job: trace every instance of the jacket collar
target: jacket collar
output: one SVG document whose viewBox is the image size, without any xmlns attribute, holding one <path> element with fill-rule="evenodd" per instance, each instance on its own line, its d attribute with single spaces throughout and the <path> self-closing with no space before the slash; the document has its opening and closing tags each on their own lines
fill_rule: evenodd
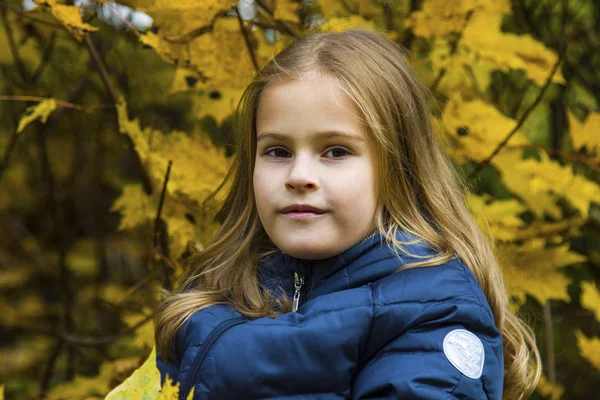
<svg viewBox="0 0 600 400">
<path fill-rule="evenodd" d="M 403 265 L 415 260 L 406 255 L 397 256 L 380 233 L 376 230 L 357 244 L 339 254 L 328 258 L 316 260 L 309 260 L 293 257 L 282 252 L 277 253 L 269 262 L 261 263 L 261 275 L 268 287 L 278 285 L 282 287 L 290 297 L 293 293 L 294 272 L 304 277 L 306 288 L 306 301 L 324 294 L 359 286 L 374 281 L 393 272 Z M 411 253 L 420 256 L 433 253 L 421 241 L 404 247 Z M 410 241 L 414 242 L 416 238 L 403 232 L 399 232 L 396 238 L 404 242 Z"/>
</svg>

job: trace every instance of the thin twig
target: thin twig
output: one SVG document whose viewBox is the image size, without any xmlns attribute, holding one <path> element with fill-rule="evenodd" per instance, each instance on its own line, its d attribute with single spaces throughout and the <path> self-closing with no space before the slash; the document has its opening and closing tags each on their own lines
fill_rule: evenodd
<svg viewBox="0 0 600 400">
<path fill-rule="evenodd" d="M 65 343 L 64 339 L 58 339 L 49 356 L 44 371 L 40 384 L 39 389 L 40 393 L 39 397 L 40 399 L 44 398 L 47 390 L 49 386 L 50 381 L 54 367 L 59 356 Z"/>
<path fill-rule="evenodd" d="M 4 1 L 1 3 L 1 14 L 4 26 L 9 44 L 10 49 L 18 71 L 21 78 L 23 82 L 28 82 L 29 80 L 24 64 L 19 55 L 18 51 L 11 26 L 8 20 L 7 13 L 7 5 Z"/>
<path fill-rule="evenodd" d="M 566 46 L 560 51 L 558 59 L 553 66 L 551 71 L 534 102 L 527 108 L 515 126 L 504 139 L 485 160 L 478 164 L 474 171 L 469 175 L 469 179 L 474 178 L 484 167 L 488 165 L 491 161 L 502 149 L 508 142 L 518 131 L 533 111 L 541 101 L 545 93 L 550 85 L 555 74 L 561 64 L 566 52 Z"/>
<path fill-rule="evenodd" d="M 114 103 L 118 103 L 118 98 L 117 93 L 115 89 L 110 81 L 110 77 L 90 34 L 86 32 L 84 39 L 84 41 L 88 49 L 96 67 L 101 77 L 107 92 L 109 96 Z"/>
<path fill-rule="evenodd" d="M 231 9 L 224 10 L 216 14 L 208 25 L 200 27 L 189 32 L 184 35 L 179 37 L 167 36 L 163 37 L 164 40 L 171 43 L 186 43 L 195 38 L 212 31 L 214 27 L 214 25 L 218 18 L 226 16 L 231 10 L 235 10 L 236 7 L 232 7 Z"/>
<path fill-rule="evenodd" d="M 285 31 L 289 34 L 297 38 L 301 37 L 300 36 L 286 21 L 276 20 L 275 20 L 277 25 L 279 25 Z M 263 9 L 272 17 L 274 17 L 274 12 L 272 8 L 263 0 L 255 0 L 256 4 L 257 4 Z"/>
<path fill-rule="evenodd" d="M 249 34 L 245 28 L 244 25 L 244 21 L 242 20 L 239 8 L 236 8 L 236 15 L 239 22 L 241 32 L 242 32 L 244 39 L 246 45 L 255 70 L 257 72 L 259 71 L 259 67 L 256 58 L 252 45 L 250 41 Z"/>
<path fill-rule="evenodd" d="M 598 172 L 600 172 L 600 165 L 596 165 L 587 157 L 578 155 L 577 153 L 569 153 L 561 151 L 551 147 L 547 147 L 538 145 L 528 144 L 521 145 L 506 145 L 505 148 L 507 150 L 516 150 L 529 149 L 545 151 L 552 155 L 560 156 L 566 159 L 584 164 Z"/>
<path fill-rule="evenodd" d="M 544 325 L 545 340 L 546 354 L 546 369 L 548 378 L 551 383 L 556 383 L 556 366 L 554 352 L 554 348 L 553 325 L 551 309 L 549 300 L 545 302 L 543 307 Z"/>
<path fill-rule="evenodd" d="M 139 38 L 140 38 L 141 34 L 140 34 L 135 26 L 127 19 L 120 14 L 114 6 L 110 2 L 103 0 L 98 0 L 98 2 L 106 6 L 111 9 L 112 12 L 116 14 L 119 19 Z"/>
<path fill-rule="evenodd" d="M 125 336 L 134 332 L 142 326 L 150 321 L 154 318 L 154 314 L 147 315 L 136 324 L 121 330 L 117 333 L 104 336 L 94 337 L 83 336 L 66 333 L 62 330 L 55 330 L 46 328 L 45 326 L 24 324 L 18 325 L 0 326 L 4 329 L 16 329 L 52 337 L 57 337 L 70 345 L 83 347 L 90 346 L 96 346 L 109 344 Z"/>
<path fill-rule="evenodd" d="M 163 184 L 163 186 L 157 211 L 157 214 L 155 220 L 154 232 L 153 243 L 153 247 L 156 249 L 158 245 L 159 229 L 159 223 L 165 196 L 166 194 L 166 190 L 172 164 L 172 160 L 169 160 L 168 165 Z"/>
<path fill-rule="evenodd" d="M 91 105 L 82 105 L 62 100 L 54 99 L 58 106 L 66 108 L 70 108 L 75 109 L 82 111 L 93 111 L 97 109 L 114 108 L 114 105 L 109 104 Z M 45 101 L 51 99 L 49 98 L 35 96 L 13 95 L 15 96 L 0 95 L 0 101 L 25 101 L 40 102 Z"/>
</svg>

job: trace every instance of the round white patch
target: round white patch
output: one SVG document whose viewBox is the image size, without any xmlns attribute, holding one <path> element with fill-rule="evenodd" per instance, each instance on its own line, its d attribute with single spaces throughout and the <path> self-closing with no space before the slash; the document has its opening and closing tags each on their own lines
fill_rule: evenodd
<svg viewBox="0 0 600 400">
<path fill-rule="evenodd" d="M 473 379 L 477 379 L 481 377 L 483 369 L 485 354 L 483 345 L 480 339 L 475 335 L 469 331 L 464 329 L 455 329 L 446 335 L 443 342 L 443 350 L 450 363 L 466 376 Z"/>
</svg>

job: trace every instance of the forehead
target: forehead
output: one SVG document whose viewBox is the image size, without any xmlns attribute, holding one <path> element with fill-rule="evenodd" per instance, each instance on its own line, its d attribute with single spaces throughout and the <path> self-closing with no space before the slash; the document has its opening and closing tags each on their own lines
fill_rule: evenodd
<svg viewBox="0 0 600 400">
<path fill-rule="evenodd" d="M 366 137 L 366 129 L 359 111 L 353 101 L 334 79 L 312 74 L 298 79 L 272 82 L 267 85 L 260 96 L 256 117 L 256 129 L 258 136 L 262 132 L 298 133 L 309 132 L 337 131 L 353 133 Z"/>
</svg>

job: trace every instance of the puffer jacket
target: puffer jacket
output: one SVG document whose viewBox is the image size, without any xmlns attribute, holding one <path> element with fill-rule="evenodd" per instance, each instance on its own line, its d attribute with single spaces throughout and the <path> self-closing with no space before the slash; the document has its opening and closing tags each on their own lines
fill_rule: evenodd
<svg viewBox="0 0 600 400">
<path fill-rule="evenodd" d="M 167 374 L 180 384 L 180 398 L 185 399 L 193 386 L 196 399 L 501 399 L 503 388 L 503 356 L 502 337 L 494 323 L 493 316 L 485 297 L 472 272 L 457 257 L 442 265 L 395 271 L 420 256 L 432 254 L 432 250 L 420 242 L 404 246 L 414 256 L 396 255 L 377 232 L 341 254 L 323 260 L 302 260 L 280 253 L 260 265 L 260 278 L 271 290 L 281 286 L 297 303 L 297 310 L 272 318 L 248 319 L 228 305 L 213 305 L 197 312 L 179 329 L 174 345 L 177 365 L 166 364 L 157 354 L 157 363 L 163 383 Z M 404 241 L 414 239 L 400 232 L 397 238 Z"/>
</svg>

